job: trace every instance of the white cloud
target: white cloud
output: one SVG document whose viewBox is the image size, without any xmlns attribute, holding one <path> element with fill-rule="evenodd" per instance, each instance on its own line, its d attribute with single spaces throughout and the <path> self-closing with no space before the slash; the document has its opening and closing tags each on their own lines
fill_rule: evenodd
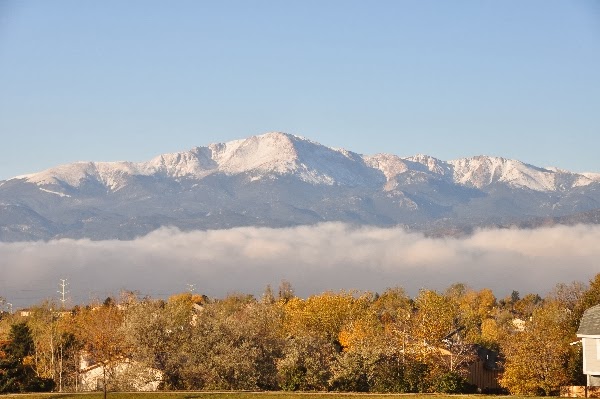
<svg viewBox="0 0 600 399">
<path fill-rule="evenodd" d="M 167 227 L 132 241 L 98 241 L 65 239 L 47 242 L 0 243 L 0 256 L 2 267 L 0 278 L 0 295 L 20 306 L 38 302 L 46 297 L 58 298 L 56 291 L 59 278 L 68 278 L 71 298 L 77 303 L 118 293 L 122 289 L 136 290 L 152 296 L 164 296 L 185 290 L 187 283 L 195 283 L 197 292 L 219 297 L 233 291 L 260 294 L 267 283 L 276 287 L 282 278 L 291 281 L 298 294 L 303 296 L 328 290 L 351 289 L 381 291 L 387 287 L 400 285 L 413 295 L 421 288 L 442 290 L 455 282 L 463 282 L 475 288 L 492 288 L 499 297 L 512 291 L 546 293 L 558 282 L 587 281 L 600 271 L 600 226 L 555 227 L 532 230 L 484 230 L 464 238 L 428 238 L 416 233 L 408 233 L 401 229 L 359 228 L 337 223 L 281 229 L 247 227 L 224 230 L 184 232 Z"/>
</svg>

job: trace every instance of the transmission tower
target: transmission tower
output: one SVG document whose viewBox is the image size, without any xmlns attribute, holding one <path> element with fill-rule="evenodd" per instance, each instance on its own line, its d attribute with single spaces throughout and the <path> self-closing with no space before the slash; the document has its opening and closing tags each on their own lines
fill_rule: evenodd
<svg viewBox="0 0 600 399">
<path fill-rule="evenodd" d="M 60 295 L 61 308 L 64 309 L 66 300 L 66 296 L 68 292 L 66 289 L 67 284 L 68 286 L 67 279 L 60 279 L 59 290 L 60 291 L 57 291 Z"/>
</svg>

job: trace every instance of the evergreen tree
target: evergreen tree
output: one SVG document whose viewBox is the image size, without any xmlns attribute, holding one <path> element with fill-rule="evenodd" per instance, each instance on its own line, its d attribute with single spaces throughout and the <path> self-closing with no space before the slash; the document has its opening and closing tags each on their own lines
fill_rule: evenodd
<svg viewBox="0 0 600 399">
<path fill-rule="evenodd" d="M 30 330 L 26 323 L 18 323 L 11 326 L 9 337 L 9 342 L 4 349 L 5 357 L 0 360 L 0 393 L 19 392 L 39 392 L 52 390 L 54 386 L 54 382 L 50 379 L 40 378 L 36 376 L 33 367 L 32 355 L 34 351 L 33 341 Z"/>
</svg>

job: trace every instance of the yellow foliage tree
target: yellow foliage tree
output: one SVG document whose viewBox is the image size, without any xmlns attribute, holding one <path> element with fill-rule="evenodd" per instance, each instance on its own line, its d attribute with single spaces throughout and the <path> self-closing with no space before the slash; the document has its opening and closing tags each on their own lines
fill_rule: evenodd
<svg viewBox="0 0 600 399">
<path fill-rule="evenodd" d="M 107 387 L 110 377 L 114 377 L 114 366 L 112 362 L 129 354 L 126 337 L 122 328 L 123 318 L 123 312 L 111 301 L 106 301 L 106 304 L 85 309 L 78 313 L 75 320 L 77 324 L 78 337 L 84 348 L 94 361 L 102 365 L 103 373 L 103 381 L 104 397 L 106 397 Z"/>
<path fill-rule="evenodd" d="M 523 330 L 516 330 L 503 341 L 503 349 L 506 360 L 505 365 L 505 371 L 500 383 L 513 394 L 522 395 L 537 395 L 542 394 L 549 395 L 558 391 L 561 385 L 569 384 L 569 375 L 567 367 L 570 350 L 569 344 L 572 333 L 568 327 L 569 323 L 568 311 L 556 301 L 550 301 L 534 310 L 531 319 L 527 321 Z"/>
<path fill-rule="evenodd" d="M 304 300 L 297 297 L 291 298 L 284 305 L 284 330 L 289 336 L 304 335 L 310 335 L 331 340 L 336 340 L 345 325 L 359 319 L 368 308 L 371 298 L 367 294 L 357 298 L 352 292 L 343 292 L 337 293 L 327 292 L 322 294 L 312 296 Z"/>
</svg>

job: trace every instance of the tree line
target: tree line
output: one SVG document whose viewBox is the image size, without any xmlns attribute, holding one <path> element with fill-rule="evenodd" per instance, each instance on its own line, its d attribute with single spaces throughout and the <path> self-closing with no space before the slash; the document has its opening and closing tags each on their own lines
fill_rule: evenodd
<svg viewBox="0 0 600 399">
<path fill-rule="evenodd" d="M 120 297 L 63 310 L 50 300 L 30 308 L 28 316 L 6 312 L 0 314 L 0 392 L 55 391 L 80 391 L 81 362 L 84 357 L 103 367 L 103 387 L 107 390 L 134 390 L 144 370 L 160 371 L 160 390 L 266 390 L 386 392 L 474 392 L 477 388 L 468 382 L 468 371 L 480 348 L 499 353 L 502 371 L 498 384 L 510 394 L 554 394 L 562 385 L 583 385 L 581 345 L 575 344 L 577 327 L 584 310 L 600 302 L 600 273 L 587 284 L 577 282 L 557 285 L 544 299 L 536 294 L 521 295 L 515 291 L 507 298 L 496 298 L 490 289 L 473 290 L 462 284 L 453 284 L 444 291 L 422 290 L 413 299 L 400 287 L 390 288 L 381 293 L 345 291 L 323 293 L 303 299 L 295 295 L 290 283 L 283 281 L 276 293 L 268 286 L 260 298 L 244 294 L 231 294 L 223 298 L 212 298 L 190 293 L 176 294 L 165 300 L 140 296 L 126 291 Z M 134 366 L 136 378 L 120 375 L 115 365 L 125 360 Z M 156 378 L 156 373 L 148 373 L 147 379 Z"/>
</svg>

